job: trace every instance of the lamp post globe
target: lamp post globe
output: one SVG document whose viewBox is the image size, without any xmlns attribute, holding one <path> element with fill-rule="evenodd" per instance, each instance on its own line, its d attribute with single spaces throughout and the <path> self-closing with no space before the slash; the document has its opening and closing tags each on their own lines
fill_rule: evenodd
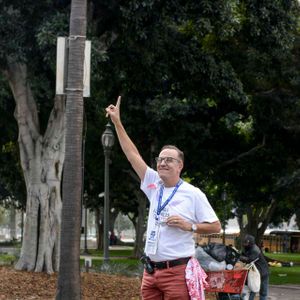
<svg viewBox="0 0 300 300">
<path fill-rule="evenodd" d="M 106 126 L 106 128 L 102 135 L 101 140 L 104 151 L 104 153 L 111 150 L 114 144 L 115 138 L 113 132 L 112 127 L 110 123 L 107 123 Z"/>
<path fill-rule="evenodd" d="M 102 135 L 101 140 L 104 152 L 105 159 L 105 163 L 104 186 L 104 215 L 103 238 L 103 256 L 104 262 L 110 261 L 109 260 L 109 170 L 110 156 L 111 150 L 114 144 L 114 140 L 115 140 L 113 132 L 112 127 L 109 122 L 108 124 L 107 122 L 106 128 Z"/>
</svg>

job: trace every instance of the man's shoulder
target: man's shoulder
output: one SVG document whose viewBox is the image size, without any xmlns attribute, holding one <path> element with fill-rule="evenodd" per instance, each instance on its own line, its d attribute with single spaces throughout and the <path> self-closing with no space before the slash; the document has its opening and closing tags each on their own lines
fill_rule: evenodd
<svg viewBox="0 0 300 300">
<path fill-rule="evenodd" d="M 142 181 L 142 186 L 147 188 L 150 187 L 152 189 L 158 188 L 160 180 L 158 173 L 153 169 L 149 167 L 148 166 L 143 180 Z"/>
<path fill-rule="evenodd" d="M 184 181 L 183 186 L 183 190 L 184 192 L 188 192 L 193 193 L 191 194 L 197 198 L 201 198 L 199 199 L 206 198 L 206 196 L 204 192 L 198 187 L 188 182 Z"/>
<path fill-rule="evenodd" d="M 195 191 L 199 190 L 197 187 L 192 184 L 188 182 L 183 180 L 182 189 L 185 191 L 193 191 L 197 192 Z"/>
</svg>

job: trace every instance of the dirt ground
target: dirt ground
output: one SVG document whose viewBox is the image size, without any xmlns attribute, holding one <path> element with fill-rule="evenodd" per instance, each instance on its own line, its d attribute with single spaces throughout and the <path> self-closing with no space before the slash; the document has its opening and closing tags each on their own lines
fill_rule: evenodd
<svg viewBox="0 0 300 300">
<path fill-rule="evenodd" d="M 4 266 L 0 266 L 0 300 L 51 300 L 55 299 L 57 279 L 57 274 L 50 275 L 43 273 L 38 273 L 22 271 L 17 271 L 12 267 Z M 134 278 L 116 275 L 111 275 L 100 273 L 81 273 L 81 280 L 82 300 L 104 300 L 109 299 L 116 300 L 140 300 L 140 286 L 141 282 L 140 278 Z M 216 298 L 206 294 L 206 300 L 211 300 Z"/>
<path fill-rule="evenodd" d="M 42 273 L 37 273 L 21 271 L 17 271 L 10 267 L 2 266 L 0 269 L 0 300 L 21 300 L 30 299 L 51 300 L 55 298 L 57 279 L 57 274 L 49 275 Z M 132 300 L 140 299 L 140 279 L 121 276 L 98 273 L 82 273 L 81 277 L 82 299 L 109 299 Z"/>
</svg>

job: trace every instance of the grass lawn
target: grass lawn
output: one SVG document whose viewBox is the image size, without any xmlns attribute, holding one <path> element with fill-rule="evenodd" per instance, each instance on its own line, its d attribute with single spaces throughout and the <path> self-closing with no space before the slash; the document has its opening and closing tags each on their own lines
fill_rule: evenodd
<svg viewBox="0 0 300 300">
<path fill-rule="evenodd" d="M 300 266 L 295 266 L 291 267 L 270 267 L 270 284 L 275 284 L 279 285 L 284 284 L 300 284 Z"/>
<path fill-rule="evenodd" d="M 270 267 L 270 284 L 274 284 L 278 285 L 283 284 L 300 284 L 300 254 L 290 253 L 266 253 L 267 256 L 273 259 L 280 261 L 289 262 L 293 262 L 295 266 L 289 267 Z M 134 274 L 141 271 L 141 264 L 138 259 L 129 258 L 132 256 L 132 250 L 110 250 L 109 254 L 111 259 L 110 260 L 110 266 L 108 271 L 113 273 L 117 273 L 119 272 L 124 273 L 131 272 Z M 99 270 L 103 270 L 103 262 L 101 259 L 103 255 L 102 252 L 97 251 L 93 250 L 95 251 L 91 251 L 91 255 L 99 256 L 99 259 L 93 259 L 93 268 Z M 84 264 L 82 260 L 82 267 Z"/>
<path fill-rule="evenodd" d="M 109 264 L 105 265 L 103 263 L 103 252 L 94 250 L 89 250 L 89 255 L 93 256 L 92 261 L 92 268 L 97 271 L 109 273 L 120 274 L 132 276 L 136 276 L 141 274 L 142 270 L 142 266 L 138 259 L 132 258 L 132 249 L 114 249 L 109 251 L 109 255 L 110 259 Z M 270 284 L 274 284 L 278 285 L 283 284 L 300 284 L 300 254 L 290 253 L 264 253 L 268 257 L 279 261 L 288 262 L 292 262 L 295 264 L 291 267 L 270 267 Z M 9 264 L 16 259 L 14 256 L 8 255 L 0 255 L 0 264 Z M 84 260 L 83 257 L 80 261 L 81 266 L 84 267 Z"/>
<path fill-rule="evenodd" d="M 12 264 L 16 259 L 17 258 L 13 255 L 7 254 L 0 254 L 0 265 L 2 264 L 6 265 L 8 264 Z"/>
<path fill-rule="evenodd" d="M 112 249 L 110 250 L 109 251 L 109 257 L 120 257 L 127 258 L 132 257 L 133 253 L 133 250 L 131 249 Z M 103 251 L 93 249 L 89 249 L 88 251 L 90 256 L 99 256 L 99 258 L 103 257 Z"/>
<path fill-rule="evenodd" d="M 297 263 L 300 264 L 300 253 L 265 253 L 266 256 L 273 259 L 280 261 Z"/>
<path fill-rule="evenodd" d="M 93 256 L 92 257 L 92 269 L 98 272 L 102 272 L 112 274 L 120 274 L 128 276 L 140 276 L 142 273 L 142 265 L 139 260 L 140 259 L 133 258 L 133 249 L 109 249 L 109 261 L 105 264 L 103 261 L 103 252 L 98 250 L 89 250 L 89 255 Z M 80 262 L 81 267 L 84 268 L 84 259 L 81 257 Z"/>
<path fill-rule="evenodd" d="M 298 252 L 297 254 L 293 253 L 265 253 L 266 256 L 273 259 L 280 261 L 288 262 L 292 262 L 295 264 L 291 267 L 270 267 L 270 284 L 278 284 L 276 285 L 285 284 L 300 284 L 300 255 Z"/>
</svg>

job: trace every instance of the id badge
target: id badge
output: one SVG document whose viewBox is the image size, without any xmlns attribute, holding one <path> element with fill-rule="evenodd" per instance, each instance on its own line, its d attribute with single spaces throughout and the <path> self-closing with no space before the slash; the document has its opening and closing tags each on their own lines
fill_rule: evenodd
<svg viewBox="0 0 300 300">
<path fill-rule="evenodd" d="M 158 221 L 160 225 L 165 226 L 168 218 L 170 216 L 168 215 L 160 215 L 159 217 L 159 221 Z"/>
<path fill-rule="evenodd" d="M 159 227 L 160 227 L 158 223 L 156 222 L 155 226 L 152 227 L 149 233 L 149 235 L 147 239 L 146 248 L 146 253 L 148 254 L 155 255 L 157 250 L 158 243 L 159 237 Z"/>
</svg>

